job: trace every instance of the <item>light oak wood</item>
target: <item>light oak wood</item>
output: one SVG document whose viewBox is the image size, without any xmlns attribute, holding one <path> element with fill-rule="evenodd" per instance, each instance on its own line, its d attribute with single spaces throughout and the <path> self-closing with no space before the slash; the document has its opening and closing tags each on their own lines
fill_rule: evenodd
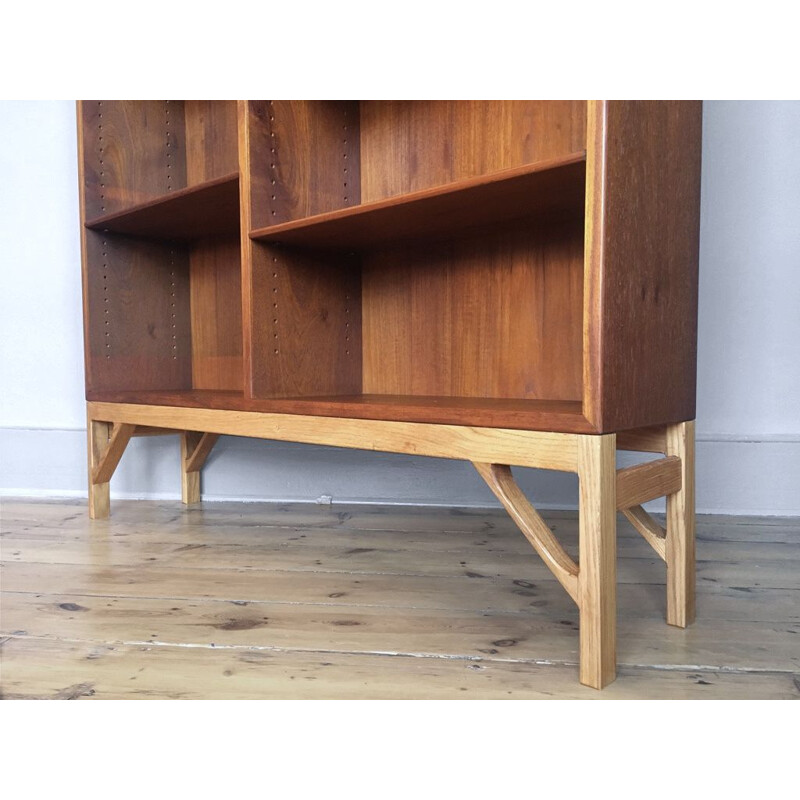
<svg viewBox="0 0 800 800">
<path fill-rule="evenodd" d="M 634 527 L 652 547 L 662 560 L 666 560 L 666 532 L 662 526 L 658 524 L 648 512 L 639 505 L 636 505 L 622 510 L 624 515 Z"/>
<path fill-rule="evenodd" d="M 137 437 L 162 436 L 173 435 L 179 435 L 183 431 L 163 428 L 157 428 L 149 426 L 137 425 L 132 436 Z"/>
<path fill-rule="evenodd" d="M 474 463 L 475 468 L 512 517 L 542 559 L 573 600 L 578 604 L 578 567 L 566 552 L 533 506 L 527 499 L 514 479 L 510 467 L 503 465 Z"/>
<path fill-rule="evenodd" d="M 113 475 L 137 425 L 130 423 L 114 423 L 112 427 L 107 445 L 95 463 L 91 475 L 91 482 L 97 484 L 103 484 L 108 483 Z"/>
<path fill-rule="evenodd" d="M 580 524 L 578 593 L 580 614 L 580 683 L 599 689 L 612 682 L 616 675 L 616 604 L 615 435 L 581 436 L 578 445 L 578 470 L 580 486 L 579 520 Z"/>
<path fill-rule="evenodd" d="M 200 502 L 200 472 L 219 437 L 219 434 L 203 433 L 184 431 L 181 438 L 182 492 L 182 503 L 189 504 Z"/>
<path fill-rule="evenodd" d="M 94 481 L 95 471 L 101 461 L 103 455 L 108 447 L 112 427 L 112 423 L 93 420 L 89 414 L 87 418 L 88 460 L 88 496 L 89 514 L 91 519 L 104 519 L 108 517 L 110 512 L 110 488 L 108 480 L 102 483 Z"/>
<path fill-rule="evenodd" d="M 92 402 L 88 404 L 91 418 L 112 421 L 252 437 L 372 450 L 379 450 L 492 463 L 501 463 L 565 471 L 576 471 L 577 457 L 577 435 L 567 434 L 487 428 L 315 417 L 299 415 L 225 411 L 225 410 Z"/>
<path fill-rule="evenodd" d="M 666 430 L 664 426 L 654 426 L 617 432 L 617 449 L 646 452 L 666 453 Z"/>
<path fill-rule="evenodd" d="M 667 522 L 666 551 L 667 573 L 667 623 L 683 628 L 695 621 L 695 598 L 696 586 L 695 563 L 695 422 L 691 421 L 668 427 L 667 432 L 667 454 L 680 459 L 682 487 L 667 496 Z"/>
<path fill-rule="evenodd" d="M 203 433 L 194 445 L 186 460 L 186 472 L 192 472 L 201 470 L 212 450 L 219 438 L 219 434 Z"/>
<path fill-rule="evenodd" d="M 664 458 L 618 470 L 616 477 L 616 501 L 618 510 L 623 510 L 678 491 L 681 487 L 682 469 L 680 457 L 668 456 Z"/>
<path fill-rule="evenodd" d="M 188 465 L 204 434 L 192 431 L 184 431 L 181 435 L 181 495 L 182 503 L 186 505 L 199 503 L 201 499 L 200 478 L 200 470 L 190 470 Z"/>
</svg>

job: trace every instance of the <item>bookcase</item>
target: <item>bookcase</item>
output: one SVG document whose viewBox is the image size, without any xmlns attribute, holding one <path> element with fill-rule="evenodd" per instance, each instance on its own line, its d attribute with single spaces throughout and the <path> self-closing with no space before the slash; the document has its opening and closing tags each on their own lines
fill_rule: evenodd
<svg viewBox="0 0 800 800">
<path fill-rule="evenodd" d="M 599 689 L 615 677 L 615 514 L 621 510 L 666 563 L 667 622 L 684 627 L 694 618 L 694 439 L 701 104 L 696 102 L 564 101 L 81 101 L 78 106 L 90 512 L 95 519 L 109 514 L 109 481 L 131 436 L 180 434 L 184 503 L 200 501 L 200 471 L 219 434 L 229 434 L 470 460 L 580 608 L 580 680 Z M 514 481 L 511 465 L 571 471 L 580 475 L 580 551 L 577 561 L 566 552 Z M 619 448 L 661 454 L 655 460 L 617 471 L 614 457 Z M 642 508 L 643 502 L 667 496 L 666 529 Z"/>
</svg>

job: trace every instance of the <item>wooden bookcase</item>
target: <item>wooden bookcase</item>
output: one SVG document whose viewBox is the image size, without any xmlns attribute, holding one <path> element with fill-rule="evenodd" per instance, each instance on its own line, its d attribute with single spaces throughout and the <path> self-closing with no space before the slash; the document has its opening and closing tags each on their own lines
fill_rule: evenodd
<svg viewBox="0 0 800 800">
<path fill-rule="evenodd" d="M 184 503 L 200 500 L 199 470 L 219 434 L 231 434 L 471 460 L 581 609 L 581 682 L 600 688 L 615 677 L 615 512 L 621 510 L 667 563 L 668 622 L 684 627 L 694 616 L 693 488 L 701 104 L 693 102 L 563 101 L 84 101 L 78 104 L 91 515 L 109 514 L 109 480 L 131 436 L 181 433 Z M 570 471 L 580 474 L 581 539 L 578 563 L 567 554 L 513 481 L 512 464 Z M 651 451 L 664 457 L 639 467 L 615 470 L 616 449 Z M 667 495 L 666 531 L 641 508 L 642 502 Z"/>
</svg>

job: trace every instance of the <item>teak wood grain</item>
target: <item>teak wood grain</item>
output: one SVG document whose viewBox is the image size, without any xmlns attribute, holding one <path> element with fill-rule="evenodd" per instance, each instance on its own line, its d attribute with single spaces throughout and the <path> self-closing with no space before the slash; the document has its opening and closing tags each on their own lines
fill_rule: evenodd
<svg viewBox="0 0 800 800">
<path fill-rule="evenodd" d="M 347 250 L 384 246 L 389 243 L 447 237 L 480 226 L 522 218 L 534 219 L 545 214 L 557 217 L 581 215 L 584 202 L 585 154 L 581 152 L 513 169 L 479 176 L 410 193 L 257 229 L 250 234 L 256 239 L 290 245 Z"/>
<path fill-rule="evenodd" d="M 594 433 L 593 428 L 582 416 L 580 403 L 573 401 L 510 400 L 463 397 L 442 397 L 375 394 L 249 398 L 239 392 L 186 390 L 170 392 L 131 391 L 127 392 L 89 391 L 86 396 L 89 401 L 230 410 L 386 420 L 493 427 L 572 433 Z"/>
<path fill-rule="evenodd" d="M 584 407 L 588 419 L 602 432 L 694 419 L 695 411 L 701 129 L 702 109 L 701 102 L 647 101 L 606 101 L 590 103 L 587 147 L 587 257 L 584 322 Z"/>
<path fill-rule="evenodd" d="M 88 220 L 85 225 L 93 230 L 114 232 L 165 240 L 188 240 L 220 234 L 237 233 L 239 228 L 239 202 L 238 173 L 234 172 L 193 186 L 175 191 L 148 201 Z"/>
<path fill-rule="evenodd" d="M 241 253 L 238 235 L 197 240 L 189 247 L 189 268 L 192 350 L 192 385 L 194 389 L 243 391 L 244 384 L 243 371 L 241 264 Z"/>
<path fill-rule="evenodd" d="M 582 223 L 534 224 L 508 224 L 496 231 L 475 233 L 444 242 L 372 251 L 362 256 L 364 393 L 382 394 L 578 401 L 581 397 Z"/>
<path fill-rule="evenodd" d="M 361 202 L 368 203 L 561 157 L 585 150 L 586 104 L 580 101 L 402 101 L 361 101 L 359 108 L 361 140 Z"/>
</svg>

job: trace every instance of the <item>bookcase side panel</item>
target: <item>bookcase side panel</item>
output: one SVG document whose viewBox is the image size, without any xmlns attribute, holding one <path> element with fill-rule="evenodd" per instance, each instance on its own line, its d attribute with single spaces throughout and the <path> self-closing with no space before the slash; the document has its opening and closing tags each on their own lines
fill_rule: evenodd
<svg viewBox="0 0 800 800">
<path fill-rule="evenodd" d="M 601 433 L 693 419 L 695 415 L 700 178 L 702 103 L 681 101 L 605 101 L 590 104 L 591 131 L 587 169 L 587 263 L 585 301 L 585 352 L 586 364 L 584 410 L 588 419 Z"/>
</svg>

